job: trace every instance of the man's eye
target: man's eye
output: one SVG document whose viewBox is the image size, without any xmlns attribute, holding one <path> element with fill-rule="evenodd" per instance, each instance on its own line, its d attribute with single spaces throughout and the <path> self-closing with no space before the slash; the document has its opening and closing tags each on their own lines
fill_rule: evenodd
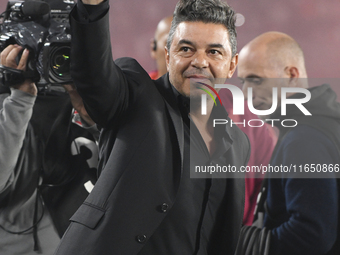
<svg viewBox="0 0 340 255">
<path fill-rule="evenodd" d="M 190 48 L 188 47 L 183 47 L 180 49 L 184 52 L 189 52 L 190 50 Z"/>
<path fill-rule="evenodd" d="M 210 53 L 216 55 L 214 54 L 218 54 L 221 53 L 217 50 L 212 49 L 211 51 L 210 49 Z"/>
<path fill-rule="evenodd" d="M 253 81 L 252 82 L 257 85 L 263 84 L 262 83 L 262 81 L 264 80 L 260 79 L 253 79 Z"/>
<path fill-rule="evenodd" d="M 262 84 L 263 80 L 262 78 L 247 78 L 247 81 L 256 85 L 258 85 Z"/>
</svg>

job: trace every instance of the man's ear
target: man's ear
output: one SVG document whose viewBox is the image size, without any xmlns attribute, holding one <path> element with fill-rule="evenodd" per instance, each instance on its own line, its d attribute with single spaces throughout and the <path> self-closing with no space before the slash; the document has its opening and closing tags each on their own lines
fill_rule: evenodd
<svg viewBox="0 0 340 255">
<path fill-rule="evenodd" d="M 166 45 L 165 47 L 165 52 L 166 58 L 165 56 L 166 62 L 167 70 L 169 73 L 169 64 L 170 58 L 169 51 Z"/>
<path fill-rule="evenodd" d="M 292 87 L 296 87 L 298 86 L 298 82 L 297 82 L 300 76 L 299 69 L 297 67 L 293 66 L 287 66 L 285 69 L 285 73 L 289 78 L 289 86 Z"/>
<path fill-rule="evenodd" d="M 236 53 L 234 57 L 231 60 L 230 66 L 228 74 L 228 77 L 226 78 L 231 78 L 236 69 L 238 62 L 238 53 Z"/>
<path fill-rule="evenodd" d="M 150 55 L 152 59 L 156 59 L 156 55 L 157 45 L 156 39 L 152 38 L 150 40 Z"/>
<path fill-rule="evenodd" d="M 288 66 L 285 68 L 285 72 L 288 77 L 292 79 L 295 78 L 299 78 L 300 76 L 300 74 L 298 68 L 294 66 Z"/>
</svg>

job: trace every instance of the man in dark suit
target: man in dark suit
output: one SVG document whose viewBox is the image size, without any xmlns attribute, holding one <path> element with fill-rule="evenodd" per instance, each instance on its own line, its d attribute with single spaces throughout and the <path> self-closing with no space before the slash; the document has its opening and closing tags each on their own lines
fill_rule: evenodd
<svg viewBox="0 0 340 255">
<path fill-rule="evenodd" d="M 221 105 L 214 106 L 214 100 L 207 100 L 206 115 L 202 115 L 200 103 L 204 87 L 213 86 L 215 78 L 226 79 L 232 76 L 236 68 L 238 57 L 236 53 L 236 35 L 233 10 L 220 0 L 182 0 L 177 5 L 165 53 L 169 73 L 154 82 L 134 59 L 124 58 L 112 61 L 109 30 L 108 1 L 84 0 L 79 2 L 71 14 L 72 40 L 72 76 L 89 114 L 102 129 L 99 143 L 100 147 L 99 179 L 90 195 L 71 219 L 71 224 L 64 236 L 56 254 L 226 254 L 233 254 L 241 228 L 244 202 L 244 180 L 240 178 L 224 178 L 228 175 L 197 174 L 191 179 L 197 166 L 201 169 L 216 166 L 232 166 L 238 169 L 247 164 L 250 151 L 248 139 L 238 128 L 224 125 L 214 128 L 211 121 L 216 117 L 228 119 L 226 111 Z"/>
</svg>

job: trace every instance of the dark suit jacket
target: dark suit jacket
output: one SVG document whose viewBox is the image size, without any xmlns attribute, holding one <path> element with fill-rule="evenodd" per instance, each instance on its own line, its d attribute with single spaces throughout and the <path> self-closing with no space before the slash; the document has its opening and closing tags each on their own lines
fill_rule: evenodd
<svg viewBox="0 0 340 255">
<path fill-rule="evenodd" d="M 56 254 L 64 255 L 103 254 L 137 254 L 155 231 L 175 202 L 182 171 L 184 134 L 182 119 L 167 75 L 154 82 L 134 59 L 125 58 L 112 62 L 108 14 L 98 21 L 87 24 L 81 24 L 72 19 L 72 75 L 80 94 L 91 117 L 103 128 L 100 141 L 100 176 L 91 194 L 71 219 L 71 225 L 65 234 Z M 228 210 L 220 243 L 222 250 L 229 251 L 224 254 L 231 254 L 236 245 L 242 221 L 244 201 L 244 179 L 220 179 L 227 182 Z M 237 166 L 246 165 L 250 151 L 247 137 L 235 127 L 227 129 L 234 141 L 227 153 L 228 163 Z M 162 204 L 168 204 L 167 210 L 162 210 Z"/>
</svg>

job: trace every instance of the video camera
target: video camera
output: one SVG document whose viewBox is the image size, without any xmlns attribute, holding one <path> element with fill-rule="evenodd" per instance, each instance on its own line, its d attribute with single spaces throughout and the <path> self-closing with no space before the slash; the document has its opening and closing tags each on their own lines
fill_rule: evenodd
<svg viewBox="0 0 340 255">
<path fill-rule="evenodd" d="M 69 14 L 72 8 L 76 3 L 72 0 L 28 0 L 24 1 L 14 0 L 9 0 L 7 7 L 5 12 L 1 14 L 2 20 L 0 23 L 0 52 L 11 44 L 17 44 L 28 49 L 30 53 L 26 71 L 24 72 L 2 66 L 0 66 L 0 83 L 7 86 L 15 85 L 27 78 L 31 79 L 40 87 L 44 87 L 48 85 L 58 85 L 71 83 L 70 68 L 70 39 L 71 39 L 69 23 Z"/>
</svg>

